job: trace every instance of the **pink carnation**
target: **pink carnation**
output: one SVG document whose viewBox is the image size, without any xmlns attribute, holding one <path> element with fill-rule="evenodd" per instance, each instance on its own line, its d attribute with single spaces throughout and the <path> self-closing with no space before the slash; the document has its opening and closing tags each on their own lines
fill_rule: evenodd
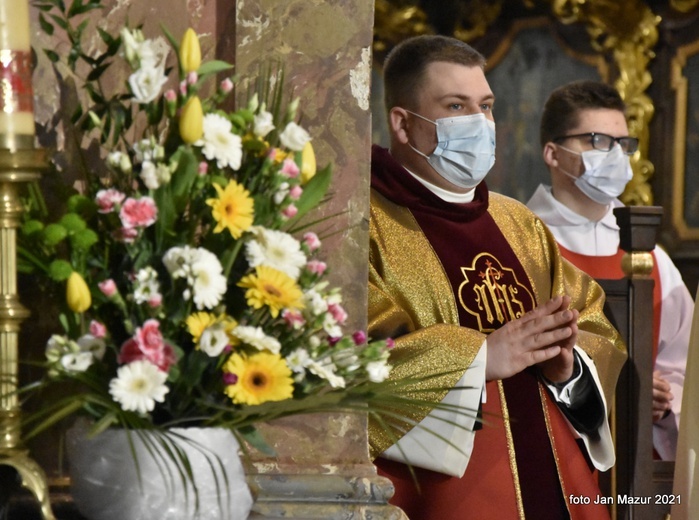
<svg viewBox="0 0 699 520">
<path fill-rule="evenodd" d="M 208 171 L 208 163 L 205 161 L 201 161 L 198 166 L 198 173 L 201 177 L 202 176 L 206 175 Z"/>
<path fill-rule="evenodd" d="M 321 275 L 326 271 L 327 265 L 325 262 L 318 260 L 313 259 L 306 263 L 306 267 L 308 271 L 314 274 Z"/>
<path fill-rule="evenodd" d="M 297 310 L 292 310 L 286 309 L 282 311 L 282 316 L 288 326 L 294 329 L 300 329 L 306 322 L 301 313 Z"/>
<path fill-rule="evenodd" d="M 303 235 L 303 242 L 308 248 L 312 252 L 318 249 L 321 245 L 321 241 L 315 233 L 311 232 L 308 232 Z"/>
<path fill-rule="evenodd" d="M 296 178 L 300 174 L 300 170 L 294 160 L 287 158 L 283 161 L 281 173 L 290 178 Z"/>
<path fill-rule="evenodd" d="M 92 320 L 89 325 L 90 332 L 94 337 L 99 338 L 105 338 L 107 330 L 104 324 L 95 320 Z"/>
<path fill-rule="evenodd" d="M 164 94 L 166 101 L 171 102 L 175 102 L 177 99 L 177 93 L 172 89 L 168 89 Z"/>
<path fill-rule="evenodd" d="M 113 279 L 108 279 L 98 283 L 98 286 L 100 290 L 106 297 L 111 298 L 117 292 L 117 288 L 115 283 Z"/>
<path fill-rule="evenodd" d="M 347 319 L 348 315 L 344 308 L 340 304 L 334 303 L 328 304 L 328 311 L 337 323 L 343 324 Z"/>
<path fill-rule="evenodd" d="M 155 223 L 157 216 L 157 207 L 154 200 L 150 197 L 142 197 L 138 199 L 129 198 L 124 202 L 119 214 L 121 220 L 125 228 L 147 227 Z"/>
<path fill-rule="evenodd" d="M 298 200 L 301 196 L 303 192 L 303 190 L 300 186 L 296 185 L 291 188 L 289 192 L 289 197 L 293 200 Z"/>
<path fill-rule="evenodd" d="M 113 235 L 116 240 L 126 243 L 133 243 L 138 236 L 139 232 L 136 228 L 123 227 L 113 232 Z"/>
<path fill-rule="evenodd" d="M 164 343 L 162 334 L 159 329 L 160 324 L 157 320 L 149 319 L 144 323 L 142 327 L 136 329 L 135 339 L 139 344 L 141 350 L 145 353 L 155 352 L 163 348 Z"/>
<path fill-rule="evenodd" d="M 108 189 L 106 190 L 99 190 L 96 195 L 95 200 L 98 206 L 98 212 L 105 214 L 114 211 L 115 207 L 123 202 L 125 198 L 125 194 L 115 189 Z"/>
<path fill-rule="evenodd" d="M 121 348 L 118 361 L 122 364 L 129 363 L 138 360 L 146 360 L 154 364 L 162 371 L 167 372 L 172 365 L 177 362 L 174 350 L 171 345 L 164 342 L 162 335 L 159 329 L 159 321 L 150 319 L 146 321 L 142 327 L 137 329 L 135 336 L 124 343 Z"/>
<path fill-rule="evenodd" d="M 361 331 L 356 331 L 352 336 L 355 345 L 360 345 L 364 344 L 367 340 L 367 336 L 365 332 L 360 330 Z"/>
<path fill-rule="evenodd" d="M 138 343 L 135 339 L 131 338 L 124 343 L 121 347 L 118 359 L 119 364 L 127 364 L 139 360 L 146 359 L 145 356 L 141 350 Z"/>
<path fill-rule="evenodd" d="M 232 91 L 233 87 L 234 86 L 232 81 L 229 77 L 220 82 L 220 88 L 222 92 L 227 94 L 228 93 Z"/>
<path fill-rule="evenodd" d="M 284 217 L 288 218 L 292 218 L 298 213 L 298 209 L 294 204 L 290 204 L 290 205 L 283 209 L 281 213 Z"/>
</svg>

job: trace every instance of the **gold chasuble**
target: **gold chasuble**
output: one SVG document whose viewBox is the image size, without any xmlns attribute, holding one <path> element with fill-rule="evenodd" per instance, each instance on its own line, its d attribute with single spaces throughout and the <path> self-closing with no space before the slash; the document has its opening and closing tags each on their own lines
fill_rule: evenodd
<svg viewBox="0 0 699 520">
<path fill-rule="evenodd" d="M 571 296 L 571 307 L 580 310 L 578 344 L 594 362 L 606 401 L 611 402 L 618 374 L 627 356 L 619 335 L 603 315 L 604 294 L 594 280 L 561 258 L 556 242 L 543 223 L 521 203 L 489 191 L 481 182 L 470 204 L 453 204 L 442 201 L 397 164 L 386 150 L 375 146 L 372 155 L 372 182 L 370 236 L 369 335 L 375 338 L 393 337 L 397 343 L 391 356 L 399 362 L 392 372 L 392 378 L 435 376 L 423 385 L 432 388 L 453 388 L 474 360 L 489 333 L 559 294 Z M 567 518 L 595 520 L 608 517 L 606 505 L 571 503 L 569 496 L 583 496 L 594 502 L 599 494 L 595 470 L 582 443 L 539 377 L 537 370 L 533 367 L 503 381 L 487 381 L 482 409 L 484 424 L 476 431 L 473 449 L 464 476 L 459 478 L 415 467 L 419 491 L 407 465 L 378 457 L 375 461 L 380 473 L 392 479 L 397 491 L 391 502 L 403 509 L 411 520 L 514 519 L 554 520 Z M 378 456 L 393 444 L 392 438 L 373 423 L 369 425 L 372 454 Z M 431 392 L 429 399 L 439 403 L 448 390 Z M 416 409 L 413 419 L 420 422 L 429 411 Z M 418 388 L 413 396 L 424 398 L 424 388 Z"/>
</svg>

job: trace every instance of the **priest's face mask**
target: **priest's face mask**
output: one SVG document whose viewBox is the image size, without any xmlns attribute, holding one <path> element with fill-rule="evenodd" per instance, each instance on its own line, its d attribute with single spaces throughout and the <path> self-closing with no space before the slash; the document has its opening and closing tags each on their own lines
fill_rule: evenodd
<svg viewBox="0 0 699 520">
<path fill-rule="evenodd" d="M 481 68 L 443 62 L 436 62 L 428 65 L 419 98 L 419 112 L 404 109 L 420 123 L 408 126 L 417 130 L 413 133 L 408 132 L 408 144 L 414 152 L 424 158 L 432 169 L 444 179 L 460 189 L 471 189 L 481 182 L 493 166 L 495 158 L 495 126 L 492 114 L 494 98 Z"/>
</svg>

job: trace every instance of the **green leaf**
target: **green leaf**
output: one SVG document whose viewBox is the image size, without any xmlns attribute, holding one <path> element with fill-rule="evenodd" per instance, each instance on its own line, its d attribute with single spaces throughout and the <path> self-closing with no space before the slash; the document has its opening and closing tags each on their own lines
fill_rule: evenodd
<svg viewBox="0 0 699 520">
<path fill-rule="evenodd" d="M 298 212 L 294 218 L 296 221 L 302 216 L 319 204 L 327 194 L 332 178 L 332 167 L 329 165 L 317 172 L 303 188 L 303 192 L 296 205 Z"/>
<path fill-rule="evenodd" d="M 57 53 L 53 51 L 48 49 L 44 49 L 44 52 L 49 59 L 52 63 L 56 63 L 60 61 L 60 57 Z"/>
<path fill-rule="evenodd" d="M 198 161 L 194 154 L 190 148 L 181 148 L 181 153 L 179 157 L 177 170 L 173 173 L 171 182 L 173 201 L 177 213 L 182 214 L 185 210 L 190 197 L 192 187 L 198 175 Z"/>
<path fill-rule="evenodd" d="M 106 63 L 96 67 L 88 74 L 87 79 L 89 81 L 95 81 L 99 79 L 105 71 L 111 66 L 111 62 Z"/>
<path fill-rule="evenodd" d="M 220 60 L 214 60 L 203 63 L 198 70 L 197 73 L 200 79 L 208 75 L 215 74 L 227 70 L 233 69 L 235 67 L 231 64 Z"/>
<path fill-rule="evenodd" d="M 276 456 L 276 453 L 268 444 L 256 428 L 252 427 L 244 427 L 238 429 L 238 432 L 243 439 L 262 454 L 269 456 Z"/>
<path fill-rule="evenodd" d="M 45 16 L 41 12 L 39 15 L 39 21 L 41 29 L 48 35 L 50 36 L 54 34 L 54 28 L 52 24 L 46 20 Z M 46 53 L 49 50 L 45 50 Z"/>
<path fill-rule="evenodd" d="M 74 0 L 74 1 L 69 10 L 68 15 L 69 17 L 73 17 L 77 15 L 83 14 L 95 9 L 102 9 L 101 2 L 90 1 L 87 3 L 83 3 L 83 0 Z"/>
<path fill-rule="evenodd" d="M 67 21 L 58 15 L 50 14 L 50 18 L 53 19 L 54 23 L 63 29 L 67 31 L 69 26 Z"/>
</svg>

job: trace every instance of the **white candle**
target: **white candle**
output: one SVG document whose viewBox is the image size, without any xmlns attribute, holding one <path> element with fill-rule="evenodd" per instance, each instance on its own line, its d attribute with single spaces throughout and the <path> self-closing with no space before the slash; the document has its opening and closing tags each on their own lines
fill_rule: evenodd
<svg viewBox="0 0 699 520">
<path fill-rule="evenodd" d="M 0 0 L 0 133 L 7 136 L 24 135 L 34 135 L 33 96 L 31 81 L 32 77 L 29 13 L 29 0 Z"/>
</svg>

